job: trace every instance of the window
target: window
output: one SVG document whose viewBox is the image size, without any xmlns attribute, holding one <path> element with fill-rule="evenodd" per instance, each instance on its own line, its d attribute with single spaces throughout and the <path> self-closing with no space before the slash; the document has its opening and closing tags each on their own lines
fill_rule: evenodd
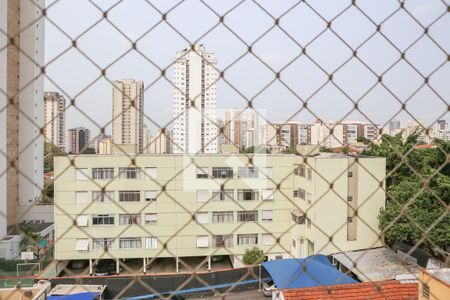
<svg viewBox="0 0 450 300">
<path fill-rule="evenodd" d="M 352 201 L 353 199 L 353 197 L 352 196 L 348 196 L 347 199 L 347 201 Z"/>
<path fill-rule="evenodd" d="M 293 197 L 298 197 L 298 190 L 294 190 L 293 193 Z"/>
<path fill-rule="evenodd" d="M 208 213 L 206 212 L 199 212 L 201 213 L 196 213 L 196 219 L 197 223 L 202 224 L 207 224 L 208 222 L 209 216 L 208 218 Z"/>
<path fill-rule="evenodd" d="M 119 243 L 119 248 L 123 249 L 136 248 L 141 248 L 141 242 L 142 244 L 141 238 L 120 238 Z"/>
<path fill-rule="evenodd" d="M 292 216 L 292 220 L 297 224 L 301 224 L 301 225 L 305 224 L 306 217 L 303 213 L 298 210 L 293 210 L 291 214 Z"/>
<path fill-rule="evenodd" d="M 232 178 L 233 176 L 233 169 L 230 167 L 213 167 L 212 170 L 212 177 L 215 178 Z"/>
<path fill-rule="evenodd" d="M 242 200 L 246 201 L 253 200 L 257 200 L 259 197 L 259 191 L 255 190 L 246 189 L 242 190 L 238 190 L 238 200 Z"/>
<path fill-rule="evenodd" d="M 207 236 L 197 236 L 197 248 L 204 248 L 209 247 L 209 237 Z"/>
<path fill-rule="evenodd" d="M 140 200 L 140 191 L 119 191 L 119 201 L 122 202 L 139 202 Z"/>
<path fill-rule="evenodd" d="M 214 235 L 212 238 L 212 243 L 213 247 L 232 247 L 234 246 L 233 235 Z"/>
<path fill-rule="evenodd" d="M 204 179 L 208 178 L 208 168 L 206 167 L 197 167 L 196 172 L 196 178 L 200 179 Z"/>
<path fill-rule="evenodd" d="M 263 222 L 269 222 L 273 221 L 273 211 L 271 210 L 263 210 L 261 213 L 261 217 Z"/>
<path fill-rule="evenodd" d="M 146 167 L 145 170 L 145 174 L 147 178 L 152 179 L 156 179 L 157 177 L 157 168 L 155 167 Z"/>
<path fill-rule="evenodd" d="M 311 204 L 312 198 L 312 194 L 311 193 L 307 193 L 306 195 L 306 199 L 308 204 Z"/>
<path fill-rule="evenodd" d="M 239 167 L 238 170 L 238 174 L 239 178 L 258 178 L 258 169 L 255 167 Z"/>
<path fill-rule="evenodd" d="M 304 190 L 300 188 L 297 190 L 297 194 L 299 198 L 305 200 L 305 194 L 306 194 L 305 190 Z"/>
<path fill-rule="evenodd" d="M 156 249 L 158 244 L 158 241 L 156 237 L 146 237 L 145 240 L 145 248 L 150 249 Z"/>
<path fill-rule="evenodd" d="M 308 168 L 307 171 L 307 180 L 310 181 L 312 180 L 312 169 Z"/>
<path fill-rule="evenodd" d="M 153 225 L 157 224 L 157 214 L 155 213 L 147 213 L 149 214 L 145 214 L 145 224 L 148 225 Z"/>
<path fill-rule="evenodd" d="M 104 191 L 106 192 L 98 191 L 93 191 L 92 193 L 92 197 L 94 202 L 102 203 L 106 203 L 111 202 L 114 200 L 114 192 L 112 191 Z"/>
<path fill-rule="evenodd" d="M 292 247 L 295 248 L 296 248 L 296 240 L 294 239 L 292 239 Z"/>
<path fill-rule="evenodd" d="M 113 179 L 114 177 L 114 169 L 112 168 L 93 168 L 92 171 L 92 177 L 93 179 L 102 180 Z"/>
<path fill-rule="evenodd" d="M 120 214 L 119 217 L 119 225 L 140 224 L 141 224 L 141 215 L 139 214 Z"/>
<path fill-rule="evenodd" d="M 212 215 L 212 223 L 230 223 L 234 222 L 234 213 L 231 211 L 227 211 L 223 212 L 213 212 Z"/>
<path fill-rule="evenodd" d="M 429 299 L 430 297 L 430 290 L 428 285 L 424 283 L 422 283 L 422 297 L 426 299 Z"/>
<path fill-rule="evenodd" d="M 261 172 L 260 171 L 261 175 L 261 178 L 272 178 L 273 168 L 271 167 L 266 167 L 264 168 L 260 168 Z"/>
<path fill-rule="evenodd" d="M 348 177 L 353 177 L 353 172 L 349 171 L 348 173 Z"/>
<path fill-rule="evenodd" d="M 94 214 L 92 217 L 92 224 L 95 225 L 114 225 L 114 215 L 112 214 Z"/>
<path fill-rule="evenodd" d="M 75 192 L 75 203 L 78 204 L 84 204 L 88 202 L 88 192 Z"/>
<path fill-rule="evenodd" d="M 213 201 L 224 201 L 233 200 L 234 196 L 234 190 L 230 189 L 227 189 L 223 191 L 213 191 Z"/>
<path fill-rule="evenodd" d="M 237 245 L 254 245 L 258 244 L 258 235 L 256 234 L 238 234 L 237 237 Z"/>
<path fill-rule="evenodd" d="M 272 189 L 264 189 L 266 190 L 262 190 L 262 200 L 273 200 L 274 198 L 274 190 Z"/>
<path fill-rule="evenodd" d="M 198 190 L 197 193 L 197 201 L 200 202 L 207 202 L 209 199 L 209 191 L 207 190 Z"/>
<path fill-rule="evenodd" d="M 258 211 L 238 211 L 237 214 L 237 221 L 240 222 L 257 222 L 258 220 Z"/>
<path fill-rule="evenodd" d="M 305 177 L 305 166 L 303 165 L 298 165 L 298 166 L 295 171 L 295 174 L 299 176 Z"/>
<path fill-rule="evenodd" d="M 149 202 L 152 201 L 156 201 L 157 199 L 158 191 L 145 191 L 145 201 Z"/>
<path fill-rule="evenodd" d="M 275 239 L 273 235 L 269 233 L 264 233 L 266 234 L 262 234 L 262 244 L 266 246 L 270 245 L 274 245 L 275 243 Z"/>
<path fill-rule="evenodd" d="M 75 248 L 76 251 L 88 251 L 89 247 L 89 240 L 87 239 L 76 239 L 76 243 Z"/>
<path fill-rule="evenodd" d="M 347 217 L 347 223 L 352 223 L 353 221 L 353 217 Z"/>
<path fill-rule="evenodd" d="M 312 223 L 310 219 L 308 218 L 306 218 L 307 228 L 310 229 L 311 229 L 311 223 Z"/>
<path fill-rule="evenodd" d="M 77 168 L 76 171 L 76 180 L 88 180 L 88 178 L 87 173 L 88 175 L 88 169 L 86 168 Z"/>
<path fill-rule="evenodd" d="M 97 239 L 93 239 L 93 249 L 97 249 L 106 250 L 110 248 L 113 248 L 114 244 L 114 239 L 112 238 L 95 238 Z"/>
<path fill-rule="evenodd" d="M 76 218 L 76 225 L 80 227 L 84 227 L 88 226 L 88 215 L 78 215 Z"/>
<path fill-rule="evenodd" d="M 126 168 L 119 168 L 119 178 L 122 179 L 140 179 L 140 168 L 134 167 L 128 167 Z"/>
</svg>

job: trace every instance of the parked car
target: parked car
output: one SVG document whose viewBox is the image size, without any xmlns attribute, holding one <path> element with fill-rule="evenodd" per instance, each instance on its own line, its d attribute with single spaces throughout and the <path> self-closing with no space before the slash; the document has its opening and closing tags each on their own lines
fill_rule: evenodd
<svg viewBox="0 0 450 300">
<path fill-rule="evenodd" d="M 69 267 L 72 269 L 82 269 L 87 267 L 88 265 L 88 261 L 84 260 L 72 260 L 70 263 Z"/>
<path fill-rule="evenodd" d="M 263 288 L 263 292 L 264 296 L 268 297 L 272 297 L 272 292 L 278 289 L 273 281 L 268 281 L 270 282 L 263 282 L 262 286 Z"/>
<path fill-rule="evenodd" d="M 112 260 L 100 260 L 94 269 L 94 275 L 96 276 L 100 276 L 115 275 L 116 273 L 116 262 Z M 123 271 L 123 267 L 121 265 L 119 271 Z"/>
</svg>

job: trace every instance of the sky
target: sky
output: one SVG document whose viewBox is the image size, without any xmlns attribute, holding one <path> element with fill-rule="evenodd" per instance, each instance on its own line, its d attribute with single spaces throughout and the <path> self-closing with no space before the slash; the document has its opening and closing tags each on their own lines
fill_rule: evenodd
<svg viewBox="0 0 450 300">
<path fill-rule="evenodd" d="M 324 120 L 358 120 L 385 125 L 392 117 L 407 122 L 413 116 L 429 125 L 439 119 L 450 120 L 448 109 L 450 102 L 450 33 L 450 14 L 447 10 L 450 0 L 405 0 L 405 7 L 409 13 L 399 9 L 398 0 L 356 0 L 359 10 L 351 6 L 351 0 L 318 0 L 298 1 L 186 0 L 124 0 L 47 0 L 46 42 L 46 91 L 59 91 L 69 99 L 75 99 L 76 107 L 68 107 L 66 115 L 66 129 L 79 126 L 89 127 L 96 135 L 101 127 L 106 126 L 109 133 L 112 113 L 112 80 L 132 78 L 145 81 L 144 104 L 145 122 L 153 129 L 164 126 L 172 119 L 172 64 L 177 52 L 196 42 L 204 45 L 207 51 L 215 53 L 219 70 L 225 71 L 224 78 L 217 82 L 217 109 L 244 108 L 251 99 L 255 108 L 266 109 L 269 121 L 276 122 L 292 120 L 308 123 L 320 118 Z M 167 77 L 162 79 L 160 69 L 167 69 Z M 357 102 L 361 112 L 355 111 L 352 101 Z M 405 60 L 400 60 L 400 52 L 405 52 Z M 376 83 L 381 74 L 384 84 Z M 101 69 L 106 69 L 106 77 L 101 76 Z M 304 109 L 302 101 L 307 101 L 308 110 Z M 381 22 L 381 34 L 375 30 Z M 280 72 L 280 80 L 275 80 L 276 72 Z M 274 19 L 279 19 L 279 26 L 274 26 Z M 351 57 L 356 48 L 358 58 Z M 72 47 L 72 40 L 76 40 L 77 48 Z M 429 77 L 428 84 L 424 84 L 424 77 Z M 136 43 L 137 51 L 132 49 L 132 43 Z M 224 24 L 218 18 L 224 14 Z M 162 20 L 161 14 L 166 14 L 166 21 Z M 428 35 L 424 35 L 424 28 L 428 28 Z M 404 102 L 407 111 L 401 111 Z M 253 53 L 247 52 L 250 45 Z M 103 17 L 107 10 L 107 20 Z M 301 52 L 306 47 L 306 55 Z M 331 82 L 328 74 L 333 74 Z"/>
</svg>

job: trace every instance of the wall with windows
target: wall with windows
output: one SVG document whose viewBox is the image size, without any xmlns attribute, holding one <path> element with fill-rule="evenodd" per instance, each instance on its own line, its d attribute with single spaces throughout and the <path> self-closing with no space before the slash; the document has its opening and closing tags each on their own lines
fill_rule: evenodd
<svg viewBox="0 0 450 300">
<path fill-rule="evenodd" d="M 248 247 L 258 246 L 271 258 L 292 256 L 301 257 L 315 252 L 330 253 L 335 249 L 324 246 L 320 232 L 314 229 L 317 221 L 320 228 L 338 228 L 342 223 L 346 234 L 347 204 L 330 194 L 320 201 L 320 194 L 328 189 L 313 169 L 332 176 L 348 166 L 347 158 L 325 159 L 311 158 L 301 177 L 296 169 L 302 163 L 302 157 L 294 155 L 254 155 L 251 166 L 246 155 L 199 155 L 192 160 L 180 155 L 142 155 L 135 158 L 135 165 L 131 166 L 129 157 L 116 155 L 55 157 L 55 188 L 56 260 L 105 257 L 124 258 L 224 255 L 232 253 L 241 256 Z M 370 246 L 365 239 L 367 229 L 359 226 L 357 240 L 350 246 L 340 234 L 336 236 L 345 249 L 356 249 Z M 377 207 L 371 213 L 376 216 L 378 209 L 384 205 L 384 194 L 381 190 L 371 197 L 370 208 Z M 335 181 L 336 189 L 343 198 L 347 198 L 347 172 Z M 384 161 L 375 159 L 366 166 L 384 172 Z M 365 184 L 368 179 L 361 179 L 361 184 Z M 371 169 L 371 174 L 379 174 Z"/>
</svg>

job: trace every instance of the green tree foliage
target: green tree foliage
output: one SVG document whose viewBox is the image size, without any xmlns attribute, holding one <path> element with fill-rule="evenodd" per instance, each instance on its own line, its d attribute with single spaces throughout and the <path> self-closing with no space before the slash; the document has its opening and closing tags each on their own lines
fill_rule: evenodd
<svg viewBox="0 0 450 300">
<path fill-rule="evenodd" d="M 243 263 L 247 265 L 259 264 L 260 263 L 265 260 L 264 259 L 263 250 L 262 250 L 257 247 L 252 247 L 254 248 L 247 248 L 245 251 L 243 258 Z"/>
<path fill-rule="evenodd" d="M 296 149 L 291 147 L 288 148 L 284 150 L 282 150 L 282 153 L 285 154 L 294 154 L 296 153 Z"/>
<path fill-rule="evenodd" d="M 320 152 L 330 153 L 334 152 L 333 151 L 331 148 L 323 146 L 322 145 L 319 149 Z"/>
<path fill-rule="evenodd" d="M 96 154 L 96 152 L 94 148 L 92 148 L 88 147 L 88 148 L 83 149 L 81 153 L 82 154 Z"/>
<path fill-rule="evenodd" d="M 44 142 L 44 172 L 53 171 L 53 158 L 56 156 L 63 156 L 68 155 L 57 146 L 51 143 Z"/>
<path fill-rule="evenodd" d="M 255 147 L 252 146 L 244 149 L 244 153 L 254 153 L 255 151 Z"/>
<path fill-rule="evenodd" d="M 450 142 L 438 140 L 434 142 L 437 147 L 420 149 L 414 148 L 418 144 L 418 133 L 413 133 L 404 142 L 400 133 L 395 136 L 383 135 L 381 145 L 371 144 L 369 150 L 363 153 L 367 155 L 385 157 L 387 172 L 386 184 L 387 192 L 387 204 L 385 209 L 380 211 L 379 218 L 379 227 L 383 232 L 385 241 L 389 244 L 396 240 L 402 241 L 412 245 L 418 244 L 434 254 L 441 254 L 450 247 L 450 217 L 447 210 L 450 199 L 450 166 L 447 158 L 450 152 Z"/>
<path fill-rule="evenodd" d="M 37 247 L 40 237 L 38 233 L 31 231 L 33 230 L 24 224 L 20 224 L 20 230 L 22 234 L 22 239 L 20 243 L 21 248 L 28 251 L 37 251 Z"/>
</svg>

